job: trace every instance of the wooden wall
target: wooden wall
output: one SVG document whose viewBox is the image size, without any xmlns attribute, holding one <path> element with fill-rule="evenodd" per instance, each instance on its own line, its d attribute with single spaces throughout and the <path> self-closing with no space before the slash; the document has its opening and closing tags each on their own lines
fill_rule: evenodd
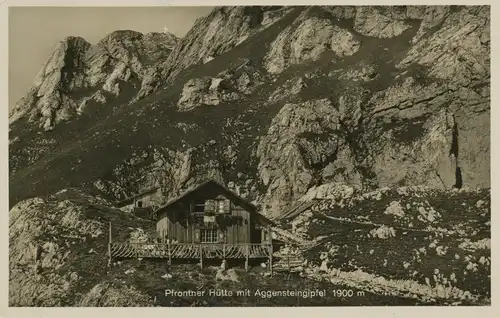
<svg viewBox="0 0 500 318">
<path fill-rule="evenodd" d="M 167 211 L 163 210 L 165 211 L 160 211 L 157 216 L 156 224 L 157 234 L 160 236 L 158 237 L 162 237 L 164 233 L 167 233 L 170 221 L 168 217 L 167 216 Z"/>
<path fill-rule="evenodd" d="M 190 202 L 201 199 L 211 199 L 220 198 L 222 194 L 218 193 L 211 193 L 204 191 L 203 196 L 197 195 L 193 195 L 184 198 L 164 211 L 160 211 L 157 221 L 157 229 L 159 236 L 167 232 L 169 240 L 176 240 L 181 243 L 200 242 L 199 225 L 194 222 L 189 222 Z M 231 202 L 230 207 L 230 214 L 226 215 L 229 221 L 218 222 L 221 230 L 225 232 L 225 240 L 219 243 L 225 242 L 229 244 L 242 243 L 251 243 L 251 230 L 252 222 L 250 213 L 241 207 Z"/>
<path fill-rule="evenodd" d="M 150 207 L 154 209 L 154 207 L 159 207 L 161 203 L 162 196 L 160 190 L 157 190 L 156 192 L 144 195 L 136 198 L 129 204 L 124 206 L 120 208 L 121 210 L 129 212 L 133 212 L 134 208 L 138 207 L 138 201 L 142 201 L 142 208 L 148 208 Z"/>
<path fill-rule="evenodd" d="M 135 206 L 137 207 L 137 203 L 138 201 L 142 201 L 142 207 L 146 208 L 144 207 L 158 206 L 160 205 L 161 195 L 160 190 L 157 190 L 156 192 L 149 194 L 146 195 L 142 197 L 136 198 Z"/>
<path fill-rule="evenodd" d="M 227 228 L 227 243 L 233 244 L 236 243 L 250 243 L 250 236 L 251 222 L 250 213 L 247 211 L 231 202 L 231 215 L 235 217 L 241 218 L 241 223 L 233 224 Z"/>
</svg>

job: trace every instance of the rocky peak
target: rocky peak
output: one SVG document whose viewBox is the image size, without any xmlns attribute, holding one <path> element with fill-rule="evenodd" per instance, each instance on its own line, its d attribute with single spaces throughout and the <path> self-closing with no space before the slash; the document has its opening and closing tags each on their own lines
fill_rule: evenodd
<svg viewBox="0 0 500 318">
<path fill-rule="evenodd" d="M 121 47 L 137 51 L 135 53 L 142 55 L 146 55 L 150 53 L 158 55 L 162 53 L 165 58 L 179 41 L 178 37 L 171 33 L 152 32 L 144 34 L 136 31 L 128 30 L 118 30 L 109 34 L 100 41 L 96 46 L 111 50 L 118 48 L 116 47 Z"/>
<path fill-rule="evenodd" d="M 140 32 L 139 32 L 132 30 L 115 30 L 104 37 L 100 42 L 113 41 L 124 41 L 129 40 L 142 39 L 144 35 Z"/>
<path fill-rule="evenodd" d="M 156 70 L 156 66 L 167 57 L 179 40 L 175 35 L 167 33 L 149 33 L 145 35 L 139 32 L 128 30 L 118 30 L 107 35 L 94 46 L 80 37 L 68 37 L 59 43 L 40 71 L 32 87 L 25 97 L 20 100 L 10 112 L 10 122 L 13 123 L 24 116 L 29 122 L 36 123 L 45 130 L 51 130 L 60 122 L 66 121 L 86 111 L 90 104 L 104 104 L 111 98 L 116 98 L 126 95 L 132 95 L 131 100 L 135 101 L 153 91 L 160 84 L 159 75 Z M 127 84 L 127 91 L 122 90 Z"/>
<path fill-rule="evenodd" d="M 84 51 L 88 50 L 91 46 L 91 44 L 84 39 L 84 38 L 76 36 L 67 36 L 61 41 L 57 44 L 54 50 L 53 55 L 56 55 L 61 53 L 59 52 L 63 52 L 66 54 L 75 54 L 75 53 Z"/>
<path fill-rule="evenodd" d="M 52 127 L 55 121 L 59 121 L 68 117 L 71 110 L 74 106 L 64 102 L 64 94 L 86 86 L 83 72 L 85 68 L 85 55 L 92 45 L 80 37 L 67 37 L 57 44 L 53 52 L 39 72 L 30 91 L 13 108 L 10 113 L 10 123 L 14 122 L 25 115 L 29 115 L 30 121 L 37 122 L 43 127 L 47 128 Z"/>
<path fill-rule="evenodd" d="M 171 50 L 177 45 L 180 40 L 178 37 L 171 33 L 167 32 L 168 33 L 162 32 L 152 32 L 145 34 L 144 39 L 147 44 L 152 43 L 154 43 L 164 47 L 170 50 Z"/>
<path fill-rule="evenodd" d="M 62 85 L 65 89 L 70 90 L 75 87 L 81 85 L 81 83 L 76 83 L 77 78 L 72 78 L 70 75 L 81 71 L 85 64 L 85 55 L 91 46 L 84 38 L 70 36 L 65 38 L 56 45 L 53 52 L 41 69 L 37 75 L 34 84 L 35 87 L 40 87 L 39 93 L 36 95 L 40 96 L 45 94 L 45 92 L 57 89 L 56 85 L 60 80 Z"/>
</svg>

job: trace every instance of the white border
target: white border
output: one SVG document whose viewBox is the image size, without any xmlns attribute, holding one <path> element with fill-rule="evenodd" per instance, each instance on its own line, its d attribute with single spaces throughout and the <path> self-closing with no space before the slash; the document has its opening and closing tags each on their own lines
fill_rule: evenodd
<svg viewBox="0 0 500 318">
<path fill-rule="evenodd" d="M 323 1 L 266 1 L 260 0 L 235 2 L 226 0 L 210 1 L 177 0 L 173 1 L 149 0 L 89 0 L 85 1 L 65 0 L 0 0 L 0 37 L 2 45 L 0 45 L 0 104 L 4 109 L 1 113 L 1 163 L 1 202 L 4 208 L 0 214 L 0 223 L 3 228 L 0 232 L 1 271 L 0 286 L 0 317 L 80 317 L 118 315 L 122 317 L 164 317 L 168 315 L 202 315 L 206 317 L 219 317 L 223 315 L 272 315 L 277 316 L 286 315 L 287 318 L 311 316 L 338 317 L 363 317 L 368 316 L 372 318 L 401 317 L 438 317 L 445 314 L 453 318 L 466 317 L 499 317 L 494 312 L 500 312 L 498 287 L 500 278 L 498 272 L 500 265 L 496 244 L 492 244 L 492 305 L 487 307 L 323 307 L 275 307 L 263 308 L 255 307 L 235 308 L 229 307 L 207 308 L 47 308 L 8 308 L 8 301 L 8 195 L 8 38 L 8 6 L 83 6 L 87 7 L 100 6 L 112 7 L 137 6 L 210 6 L 233 5 L 363 5 L 406 5 L 410 4 L 427 5 L 480 5 L 491 5 L 491 42 L 492 70 L 491 105 L 497 105 L 498 97 L 495 87 L 498 70 L 495 58 L 498 54 L 497 37 L 499 26 L 494 16 L 500 17 L 499 5 L 492 0 L 479 2 L 467 1 L 451 1 L 439 0 L 418 2 L 402 1 L 349 0 Z M 500 178 L 496 164 L 491 164 L 492 242 L 498 241 L 498 223 L 495 208 L 498 204 L 496 197 L 496 181 Z M 491 125 L 491 163 L 495 163 L 497 151 L 496 143 L 499 126 Z M 494 123 L 496 118 L 500 118 L 496 107 L 491 107 L 491 122 Z"/>
</svg>

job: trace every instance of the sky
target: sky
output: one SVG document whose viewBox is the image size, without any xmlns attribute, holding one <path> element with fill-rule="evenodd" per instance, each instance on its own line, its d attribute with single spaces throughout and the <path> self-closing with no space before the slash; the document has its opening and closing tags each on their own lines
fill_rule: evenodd
<svg viewBox="0 0 500 318">
<path fill-rule="evenodd" d="M 144 33 L 151 32 L 162 32 L 165 26 L 172 33 L 179 37 L 184 36 L 194 23 L 196 19 L 209 13 L 213 7 L 167 7 L 9 7 L 9 108 L 13 106 L 28 90 L 32 85 L 39 70 L 49 57 L 58 42 L 67 36 L 81 36 L 93 45 L 106 35 L 116 30 L 128 29 Z"/>
</svg>

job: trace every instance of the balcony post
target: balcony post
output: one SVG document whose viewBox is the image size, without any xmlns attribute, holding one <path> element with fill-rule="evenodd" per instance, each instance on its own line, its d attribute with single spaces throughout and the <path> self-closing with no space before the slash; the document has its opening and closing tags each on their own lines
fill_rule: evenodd
<svg viewBox="0 0 500 318">
<path fill-rule="evenodd" d="M 246 244 L 246 248 L 245 255 L 246 256 L 245 263 L 245 271 L 248 272 L 249 258 L 249 248 L 250 244 Z"/>
<path fill-rule="evenodd" d="M 200 260 L 200 266 L 202 270 L 203 268 L 203 254 L 202 245 L 200 242 L 199 246 Z"/>
<path fill-rule="evenodd" d="M 170 240 L 167 240 L 167 245 L 168 261 L 168 265 L 171 266 L 171 253 Z"/>
<path fill-rule="evenodd" d="M 111 266 L 112 260 L 111 249 L 112 237 L 112 233 L 111 222 L 109 222 L 109 234 L 108 251 L 108 266 Z"/>
<path fill-rule="evenodd" d="M 271 227 L 269 224 L 267 227 L 268 236 L 269 252 L 269 265 L 271 277 L 273 274 L 273 249 L 272 240 Z"/>
</svg>

